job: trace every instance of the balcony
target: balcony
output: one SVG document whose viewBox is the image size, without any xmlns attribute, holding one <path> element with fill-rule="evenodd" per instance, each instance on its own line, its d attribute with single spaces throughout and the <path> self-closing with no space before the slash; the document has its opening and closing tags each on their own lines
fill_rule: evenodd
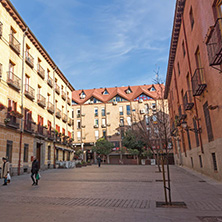
<svg viewBox="0 0 222 222">
<path fill-rule="evenodd" d="M 56 135 L 56 141 L 57 143 L 61 143 L 62 142 L 61 135 L 62 134 L 58 133 Z"/>
<path fill-rule="evenodd" d="M 34 59 L 27 50 L 26 53 L 25 60 L 28 65 L 32 68 L 34 67 Z"/>
<path fill-rule="evenodd" d="M 67 96 L 67 101 L 68 105 L 71 105 L 71 99 L 68 97 Z"/>
<path fill-rule="evenodd" d="M 183 108 L 185 107 L 181 105 L 180 104 L 178 108 L 178 112 L 179 116 L 178 114 L 179 119 L 179 123 L 182 119 L 183 121 L 187 116 Z"/>
<path fill-rule="evenodd" d="M 66 100 L 66 94 L 62 89 L 62 91 L 61 95 L 63 100 Z"/>
<path fill-rule="evenodd" d="M 40 64 L 37 64 L 37 72 L 42 79 L 46 78 L 45 77 L 45 71 Z"/>
<path fill-rule="evenodd" d="M 53 114 L 54 112 L 54 105 L 50 102 L 48 102 L 47 105 L 47 109 L 49 113 Z"/>
<path fill-rule="evenodd" d="M 0 21 L 0 39 L 2 36 L 2 29 L 3 25 Z"/>
<path fill-rule="evenodd" d="M 59 96 L 60 92 L 60 88 L 56 82 L 55 84 L 55 91 Z"/>
<path fill-rule="evenodd" d="M 194 104 L 192 96 L 192 92 L 193 91 L 190 90 L 186 91 L 185 95 L 183 97 L 183 102 L 185 112 L 187 110 L 191 110 L 193 108 Z"/>
<path fill-rule="evenodd" d="M 70 118 L 68 118 L 68 125 L 71 126 L 72 126 L 72 119 Z"/>
<path fill-rule="evenodd" d="M 25 88 L 24 93 L 26 97 L 33 101 L 35 98 L 35 92 L 34 87 L 33 89 L 30 85 L 29 87 L 29 84 L 25 84 L 24 87 Z"/>
<path fill-rule="evenodd" d="M 9 45 L 19 56 L 20 52 L 20 45 L 21 45 L 17 39 L 15 38 L 13 34 L 10 34 L 9 37 Z"/>
<path fill-rule="evenodd" d="M 47 132 L 47 136 L 49 140 L 53 141 L 54 139 L 54 134 L 55 134 L 54 130 L 48 130 Z"/>
<path fill-rule="evenodd" d="M 5 125 L 12 128 L 17 129 L 18 129 L 20 128 L 19 123 L 19 118 L 13 115 L 9 112 L 8 111 L 6 118 L 5 120 L 4 118 Z"/>
<path fill-rule="evenodd" d="M 42 107 L 43 108 L 47 107 L 46 106 L 46 98 L 40 94 L 38 94 L 37 97 L 37 101 L 38 105 Z"/>
<path fill-rule="evenodd" d="M 7 81 L 8 85 L 9 85 L 18 91 L 20 90 L 20 85 L 21 79 L 14 74 L 13 72 L 9 71 L 8 74 Z"/>
<path fill-rule="evenodd" d="M 37 124 L 37 127 L 36 136 L 41 137 L 46 137 L 46 133 L 45 132 L 46 130 L 43 125 L 39 124 Z"/>
<path fill-rule="evenodd" d="M 61 117 L 61 110 L 57 108 L 56 109 L 56 114 L 55 112 L 56 117 L 60 119 Z"/>
<path fill-rule="evenodd" d="M 62 113 L 62 121 L 66 123 L 68 119 L 67 115 L 64 113 Z"/>
<path fill-rule="evenodd" d="M 33 133 L 34 131 L 34 129 L 35 123 L 29 120 L 26 120 L 25 118 L 24 123 L 24 131 L 29 133 Z"/>
<path fill-rule="evenodd" d="M 52 89 L 53 85 L 53 79 L 50 77 L 48 77 L 47 82 L 48 84 Z"/>
<path fill-rule="evenodd" d="M 207 85 L 205 81 L 204 73 L 204 69 L 202 68 L 197 68 L 195 71 L 194 75 L 192 76 L 192 80 L 191 80 L 192 82 L 193 96 L 200 96 L 204 91 Z"/>
<path fill-rule="evenodd" d="M 208 54 L 209 64 L 210 66 L 219 65 L 222 63 L 222 27 L 221 29 L 222 22 L 222 18 L 218 18 L 214 26 L 210 27 L 208 34 L 208 38 L 206 42 Z"/>
</svg>

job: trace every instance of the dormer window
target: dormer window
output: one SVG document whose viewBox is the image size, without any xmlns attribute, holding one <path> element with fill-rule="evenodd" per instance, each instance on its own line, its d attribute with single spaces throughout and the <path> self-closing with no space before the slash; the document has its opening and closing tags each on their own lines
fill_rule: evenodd
<svg viewBox="0 0 222 222">
<path fill-rule="evenodd" d="M 133 92 L 131 90 L 129 86 L 128 88 L 125 92 L 127 93 L 125 94 L 129 94 Z"/>
<path fill-rule="evenodd" d="M 86 96 L 83 90 L 80 95 L 80 99 L 85 99 Z"/>
<path fill-rule="evenodd" d="M 108 95 L 109 94 L 107 90 L 108 89 L 105 89 L 102 94 L 104 95 Z"/>
<path fill-rule="evenodd" d="M 153 86 L 148 90 L 151 91 L 156 91 L 155 87 Z"/>
</svg>

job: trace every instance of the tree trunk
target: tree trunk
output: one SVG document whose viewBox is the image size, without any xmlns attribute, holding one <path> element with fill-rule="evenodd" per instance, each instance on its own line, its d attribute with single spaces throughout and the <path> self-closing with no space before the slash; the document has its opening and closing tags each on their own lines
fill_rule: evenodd
<svg viewBox="0 0 222 222">
<path fill-rule="evenodd" d="M 158 167 L 159 172 L 161 172 L 161 168 L 160 163 L 159 153 L 157 153 L 156 158 L 156 160 Z"/>
</svg>

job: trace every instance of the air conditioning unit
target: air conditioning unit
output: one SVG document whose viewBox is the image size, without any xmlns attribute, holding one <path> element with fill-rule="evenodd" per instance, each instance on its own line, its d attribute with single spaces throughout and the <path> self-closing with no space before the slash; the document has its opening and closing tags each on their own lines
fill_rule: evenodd
<svg viewBox="0 0 222 222">
<path fill-rule="evenodd" d="M 113 101 L 113 105 L 117 105 L 117 101 Z"/>
<path fill-rule="evenodd" d="M 143 108 L 141 111 L 140 109 L 140 114 L 145 114 L 145 110 Z"/>
<path fill-rule="evenodd" d="M 143 103 L 143 99 L 139 99 L 138 101 L 139 103 Z"/>
</svg>

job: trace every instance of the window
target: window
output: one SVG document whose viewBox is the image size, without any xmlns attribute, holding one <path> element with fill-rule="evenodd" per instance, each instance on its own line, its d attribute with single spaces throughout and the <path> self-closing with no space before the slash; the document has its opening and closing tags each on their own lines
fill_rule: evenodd
<svg viewBox="0 0 222 222">
<path fill-rule="evenodd" d="M 80 141 L 81 139 L 81 132 L 79 130 L 77 133 L 77 140 Z"/>
<path fill-rule="evenodd" d="M 199 156 L 200 168 L 204 167 L 203 166 L 202 162 L 202 158 L 200 154 Z"/>
<path fill-rule="evenodd" d="M 98 108 L 94 108 L 94 115 L 97 116 L 98 116 Z"/>
<path fill-rule="evenodd" d="M 187 136 L 189 148 L 191 151 L 191 144 L 190 137 L 189 130 L 185 131 L 187 132 Z"/>
<path fill-rule="evenodd" d="M 196 143 L 197 148 L 199 145 L 199 139 L 197 131 L 197 127 L 196 120 L 197 119 L 193 118 L 193 124 L 195 132 L 194 130 L 195 133 Z"/>
<path fill-rule="evenodd" d="M 152 109 L 155 110 L 156 108 L 156 104 L 154 103 L 152 103 Z"/>
<path fill-rule="evenodd" d="M 106 138 L 106 130 L 103 130 L 103 138 Z"/>
<path fill-rule="evenodd" d="M 102 108 L 101 111 L 101 115 L 104 116 L 105 116 L 105 108 Z"/>
<path fill-rule="evenodd" d="M 149 118 L 146 114 L 144 117 L 145 119 L 146 125 L 149 125 Z"/>
<path fill-rule="evenodd" d="M 65 151 L 63 149 L 63 161 L 65 161 Z"/>
<path fill-rule="evenodd" d="M 208 107 L 208 102 L 206 102 L 203 106 L 205 119 L 206 127 L 207 128 L 208 140 L 209 142 L 214 140 L 212 128 L 210 115 Z"/>
<path fill-rule="evenodd" d="M 79 120 L 77 120 L 77 129 L 80 129 L 81 127 L 81 121 Z"/>
<path fill-rule="evenodd" d="M 106 119 L 104 117 L 102 120 L 102 125 L 105 126 L 106 124 Z"/>
<path fill-rule="evenodd" d="M 77 118 L 81 117 L 80 116 L 80 109 L 75 110 L 77 111 Z"/>
<path fill-rule="evenodd" d="M 182 45 L 183 55 L 185 58 L 186 52 L 184 42 L 183 40 Z"/>
<path fill-rule="evenodd" d="M 217 166 L 216 155 L 217 154 L 213 153 L 212 154 L 213 165 L 214 171 L 217 171 Z"/>
<path fill-rule="evenodd" d="M 47 79 L 51 78 L 50 77 L 50 71 L 51 70 L 47 69 Z"/>
<path fill-rule="evenodd" d="M 127 122 L 128 126 L 131 126 L 131 117 L 129 115 L 127 118 Z"/>
<path fill-rule="evenodd" d="M 193 158 L 191 156 L 191 163 L 192 169 L 194 165 L 193 162 Z"/>
<path fill-rule="evenodd" d="M 106 88 L 102 94 L 104 95 L 108 95 L 109 94 L 107 90 L 106 91 Z"/>
<path fill-rule="evenodd" d="M 13 141 L 7 140 L 6 154 L 6 158 L 7 157 L 9 162 L 11 163 L 12 161 L 12 153 Z"/>
<path fill-rule="evenodd" d="M 28 162 L 28 156 L 29 148 L 29 144 L 24 144 L 24 151 L 23 162 Z"/>
<path fill-rule="evenodd" d="M 151 91 L 156 91 L 155 87 L 153 86 L 148 90 Z"/>
<path fill-rule="evenodd" d="M 124 124 L 124 118 L 120 118 L 120 125 L 123 126 Z"/>
<path fill-rule="evenodd" d="M 51 146 L 48 146 L 48 160 L 51 160 Z"/>
<path fill-rule="evenodd" d="M 192 31 L 194 24 L 194 19 L 192 7 L 191 7 L 189 15 L 190 19 L 191 29 Z"/>
<path fill-rule="evenodd" d="M 99 120 L 98 119 L 94 119 L 94 125 L 98 126 L 99 124 Z"/>
<path fill-rule="evenodd" d="M 178 61 L 177 65 L 178 69 L 178 75 L 180 75 L 180 66 Z"/>
<path fill-rule="evenodd" d="M 74 118 L 74 110 L 72 110 L 72 118 Z"/>
<path fill-rule="evenodd" d="M 59 151 L 60 150 L 56 149 L 56 161 L 58 161 Z"/>
<path fill-rule="evenodd" d="M 71 138 L 71 133 L 72 132 L 68 131 L 68 137 Z"/>
<path fill-rule="evenodd" d="M 65 135 L 65 130 L 66 129 L 62 128 L 62 134 Z"/>
<path fill-rule="evenodd" d="M 57 124 L 56 126 L 56 130 L 58 131 L 59 134 L 60 132 L 60 128 Z"/>
<path fill-rule="evenodd" d="M 145 111 L 148 115 L 149 111 L 149 105 L 147 104 L 145 104 Z"/>
<path fill-rule="evenodd" d="M 99 138 L 99 131 L 97 129 L 95 132 L 95 139 L 98 140 Z"/>
<path fill-rule="evenodd" d="M 130 105 L 127 105 L 126 107 L 127 111 L 127 115 L 130 115 L 131 113 Z"/>
<path fill-rule="evenodd" d="M 67 152 L 67 161 L 70 161 L 70 152 Z"/>
<path fill-rule="evenodd" d="M 83 90 L 80 95 L 80 99 L 85 99 L 86 96 Z"/>
<path fill-rule="evenodd" d="M 122 115 L 123 115 L 123 106 L 120 106 L 119 109 L 119 114 Z"/>
</svg>

